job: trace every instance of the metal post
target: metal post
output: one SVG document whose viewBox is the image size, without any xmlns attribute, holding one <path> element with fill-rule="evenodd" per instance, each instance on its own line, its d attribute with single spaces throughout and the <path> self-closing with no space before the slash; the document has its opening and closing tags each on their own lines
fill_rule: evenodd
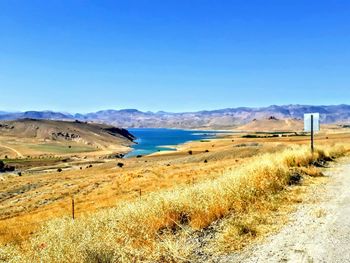
<svg viewBox="0 0 350 263">
<path fill-rule="evenodd" d="M 74 202 L 74 197 L 72 197 L 72 218 L 74 221 L 75 217 L 75 212 L 74 209 L 75 211 Z"/>
<path fill-rule="evenodd" d="M 313 119 L 314 121 L 314 117 L 315 116 L 311 115 L 311 150 L 313 154 L 314 152 L 314 123 Z"/>
</svg>

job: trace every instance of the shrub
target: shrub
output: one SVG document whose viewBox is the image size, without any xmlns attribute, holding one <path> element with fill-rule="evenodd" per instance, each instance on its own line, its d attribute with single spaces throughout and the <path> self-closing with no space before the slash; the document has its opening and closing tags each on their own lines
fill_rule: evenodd
<svg viewBox="0 0 350 263">
<path fill-rule="evenodd" d="M 13 166 L 8 166 L 4 168 L 8 170 L 7 171 L 11 172 L 15 171 L 15 167 Z"/>
</svg>

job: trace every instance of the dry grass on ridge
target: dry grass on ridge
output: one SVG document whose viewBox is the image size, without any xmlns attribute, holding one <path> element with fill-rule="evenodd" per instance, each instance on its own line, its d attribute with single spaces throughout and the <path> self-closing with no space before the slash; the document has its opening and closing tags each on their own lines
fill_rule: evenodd
<svg viewBox="0 0 350 263">
<path fill-rule="evenodd" d="M 73 221 L 69 218 L 58 219 L 50 222 L 28 244 L 24 244 L 20 247 L 10 246 L 4 247 L 0 251 L 0 258 L 13 262 L 30 262 L 42 260 L 48 262 L 119 262 L 148 261 L 171 262 L 188 261 L 195 255 L 198 248 L 193 239 L 193 234 L 197 230 L 205 231 L 215 222 L 221 219 L 233 221 L 214 236 L 214 240 L 219 246 L 227 236 L 235 249 L 235 242 L 240 242 L 240 236 L 248 234 L 253 237 L 258 234 L 249 225 L 259 223 L 259 217 L 255 221 L 247 222 L 244 216 L 257 209 L 260 204 L 270 204 L 272 199 L 276 201 L 290 183 L 292 175 L 305 173 L 318 174 L 312 166 L 313 162 L 344 154 L 346 150 L 342 147 L 324 148 L 312 155 L 307 147 L 294 147 L 275 154 L 266 154 L 252 158 L 250 162 L 233 171 L 228 171 L 220 177 L 191 186 L 184 186 L 169 191 L 155 192 L 138 201 L 123 203 L 112 209 L 108 209 Z"/>
</svg>

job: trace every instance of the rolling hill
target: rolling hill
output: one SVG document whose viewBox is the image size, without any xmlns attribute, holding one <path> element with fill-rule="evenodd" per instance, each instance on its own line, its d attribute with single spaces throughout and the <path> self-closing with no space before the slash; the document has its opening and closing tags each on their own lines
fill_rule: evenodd
<svg viewBox="0 0 350 263">
<path fill-rule="evenodd" d="M 238 130 L 245 131 L 262 132 L 260 131 L 276 132 L 303 131 L 303 125 L 304 125 L 302 121 L 298 119 L 278 119 L 272 116 L 271 117 L 263 119 L 258 119 L 260 120 L 255 119 L 251 122 L 242 126 L 236 129 Z"/>
<path fill-rule="evenodd" d="M 36 154 L 64 154 L 97 151 L 103 151 L 108 150 L 112 152 L 125 152 L 133 142 L 134 138 L 127 130 L 104 124 L 93 124 L 84 122 L 76 121 L 39 120 L 26 118 L 13 121 L 0 121 L 0 153 L 5 153 L 5 150 L 10 156 L 14 154 L 18 156 Z"/>
</svg>

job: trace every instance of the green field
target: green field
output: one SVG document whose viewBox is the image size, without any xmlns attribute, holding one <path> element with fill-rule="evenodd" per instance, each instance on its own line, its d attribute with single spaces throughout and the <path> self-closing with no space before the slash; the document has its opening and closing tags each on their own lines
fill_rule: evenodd
<svg viewBox="0 0 350 263">
<path fill-rule="evenodd" d="M 72 145 L 69 148 L 69 145 L 57 144 L 39 144 L 35 145 L 31 145 L 27 148 L 29 148 L 33 150 L 48 153 L 67 154 L 72 153 L 91 152 L 96 151 L 96 148 L 90 146 Z"/>
</svg>

